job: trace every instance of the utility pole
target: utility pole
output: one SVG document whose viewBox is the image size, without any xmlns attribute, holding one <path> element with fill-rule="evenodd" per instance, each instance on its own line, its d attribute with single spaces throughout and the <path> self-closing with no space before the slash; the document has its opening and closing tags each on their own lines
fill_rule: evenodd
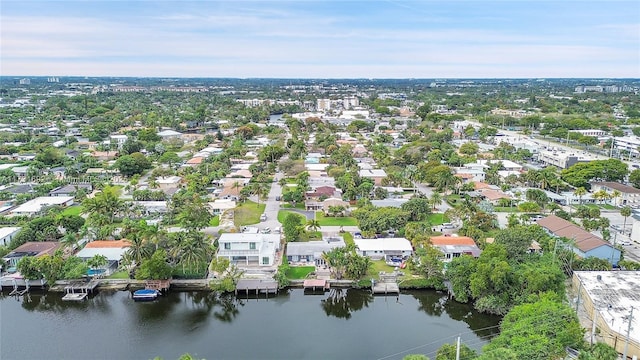
<svg viewBox="0 0 640 360">
<path fill-rule="evenodd" d="M 628 320 L 629 322 L 628 326 L 627 333 L 623 355 L 623 359 L 626 360 L 627 358 L 627 354 L 629 341 L 633 318 L 633 313 L 634 307 L 632 306 Z"/>
<path fill-rule="evenodd" d="M 460 360 L 460 337 L 457 338 L 456 355 L 456 360 Z M 625 349 L 625 354 L 626 352 L 626 347 Z M 627 338 L 628 340 L 628 337 Z"/>
<path fill-rule="evenodd" d="M 590 344 L 593 345 L 595 341 L 594 342 L 595 337 L 596 327 L 596 323 L 598 311 L 596 306 L 594 302 L 594 307 L 592 319 L 592 323 L 591 338 Z"/>
</svg>

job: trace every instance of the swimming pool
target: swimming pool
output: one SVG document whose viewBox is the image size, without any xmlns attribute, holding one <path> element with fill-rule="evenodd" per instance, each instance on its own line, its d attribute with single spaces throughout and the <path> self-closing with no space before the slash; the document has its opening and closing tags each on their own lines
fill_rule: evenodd
<svg viewBox="0 0 640 360">
<path fill-rule="evenodd" d="M 107 271 L 104 269 L 90 269 L 87 271 L 87 275 L 90 276 L 100 275 L 105 273 Z"/>
</svg>

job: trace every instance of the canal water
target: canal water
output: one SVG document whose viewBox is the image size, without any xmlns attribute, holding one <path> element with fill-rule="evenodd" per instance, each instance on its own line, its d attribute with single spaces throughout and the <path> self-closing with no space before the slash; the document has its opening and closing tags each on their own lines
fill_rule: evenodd
<svg viewBox="0 0 640 360">
<path fill-rule="evenodd" d="M 307 295 L 300 289 L 291 289 L 271 298 L 222 295 L 206 292 L 172 292 L 154 302 L 137 303 L 132 300 L 130 292 L 101 292 L 82 302 L 62 302 L 60 293 L 35 294 L 22 298 L 9 297 L 5 292 L 0 298 L 0 359 L 152 359 L 156 357 L 172 360 L 187 352 L 200 358 L 213 359 L 400 359 L 408 353 L 422 353 L 433 359 L 438 348 L 444 343 L 453 343 L 459 334 L 464 343 L 479 350 L 496 332 L 500 318 L 477 313 L 471 306 L 448 300 L 445 294 L 432 291 L 405 292 L 398 296 L 372 296 L 369 291 L 338 289 L 319 295 Z"/>
</svg>

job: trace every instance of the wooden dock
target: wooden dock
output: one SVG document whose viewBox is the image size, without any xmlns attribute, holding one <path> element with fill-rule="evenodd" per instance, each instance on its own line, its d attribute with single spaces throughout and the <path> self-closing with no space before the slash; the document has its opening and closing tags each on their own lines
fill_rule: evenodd
<svg viewBox="0 0 640 360">
<path fill-rule="evenodd" d="M 322 291 L 322 292 L 326 291 L 330 289 L 330 285 L 328 281 L 324 279 L 306 279 L 308 280 L 304 280 L 303 287 L 305 291 Z"/>
<path fill-rule="evenodd" d="M 96 288 L 100 283 L 100 279 L 93 279 L 88 282 L 80 281 L 71 283 L 65 287 L 65 294 L 61 300 L 68 301 L 80 301 L 85 299 L 89 294 L 89 293 L 93 293 Z"/>
<path fill-rule="evenodd" d="M 269 294 L 270 293 L 274 294 L 278 292 L 278 284 L 275 280 L 259 279 L 240 279 L 236 285 L 236 294 L 240 291 L 248 293 L 255 292 L 256 294 L 263 293 Z"/>
<path fill-rule="evenodd" d="M 169 289 L 171 282 L 170 278 L 167 280 L 146 280 L 145 283 L 145 289 L 155 290 L 160 291 L 165 291 Z"/>
</svg>

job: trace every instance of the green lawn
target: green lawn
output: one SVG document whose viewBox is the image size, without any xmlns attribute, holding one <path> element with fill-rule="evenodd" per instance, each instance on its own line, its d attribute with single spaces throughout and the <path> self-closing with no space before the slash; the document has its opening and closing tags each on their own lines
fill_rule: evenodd
<svg viewBox="0 0 640 360">
<path fill-rule="evenodd" d="M 448 217 L 447 217 L 442 213 L 431 213 L 427 218 L 427 222 L 432 225 L 439 225 L 449 221 Z"/>
<path fill-rule="evenodd" d="M 129 273 L 126 271 L 119 271 L 117 272 L 116 272 L 107 277 L 109 279 L 129 279 Z"/>
<path fill-rule="evenodd" d="M 463 202 L 461 201 L 463 200 L 461 196 L 457 194 L 452 194 L 447 196 L 446 195 L 445 199 L 449 205 L 454 206 L 459 202 Z"/>
<path fill-rule="evenodd" d="M 62 211 L 62 215 L 80 215 L 83 209 L 82 205 L 74 205 L 66 208 Z"/>
<path fill-rule="evenodd" d="M 249 200 L 248 200 L 239 206 L 235 208 L 234 219 L 234 223 L 237 227 L 242 226 L 256 224 L 260 222 L 260 216 L 264 211 L 266 204 L 258 204 Z"/>
<path fill-rule="evenodd" d="M 372 261 L 372 265 L 369 269 L 367 273 L 363 278 L 368 279 L 374 278 L 375 279 L 379 279 L 379 272 L 383 271 L 388 273 L 394 271 L 395 268 L 391 266 L 386 264 L 385 260 L 378 260 L 376 261 Z M 417 277 L 407 267 L 404 269 L 398 269 L 402 272 L 406 275 L 398 277 L 399 280 L 402 280 Z"/>
<path fill-rule="evenodd" d="M 350 244 L 355 246 L 355 244 L 353 239 L 353 235 L 349 232 L 345 232 L 344 234 L 343 232 L 343 238 L 346 245 L 350 245 Z"/>
<path fill-rule="evenodd" d="M 596 208 L 608 210 L 617 210 L 618 208 L 609 204 L 584 204 L 584 206 L 586 206 L 590 208 Z"/>
<path fill-rule="evenodd" d="M 218 215 L 212 217 L 209 223 L 209 226 L 219 226 L 220 219 Z"/>
<path fill-rule="evenodd" d="M 316 268 L 313 266 L 291 266 L 285 273 L 287 278 L 292 279 L 305 279 L 309 273 L 313 272 Z"/>
<path fill-rule="evenodd" d="M 282 224 L 283 223 L 286 216 L 291 213 L 300 216 L 302 219 L 303 217 L 303 223 L 306 223 L 306 218 L 302 215 L 291 211 L 281 210 L 280 210 L 277 217 L 278 221 Z"/>
<path fill-rule="evenodd" d="M 501 207 L 497 206 L 493 208 L 495 212 L 506 212 L 511 213 L 520 212 L 520 210 L 516 207 Z"/>
<path fill-rule="evenodd" d="M 352 217 L 325 217 L 322 211 L 318 211 L 316 214 L 316 220 L 319 222 L 320 226 L 357 226 L 358 224 L 357 220 Z"/>
<path fill-rule="evenodd" d="M 303 203 L 296 203 L 296 205 L 294 206 L 291 205 L 293 204 L 287 203 L 281 205 L 282 208 L 292 208 L 301 210 L 305 210 L 305 204 Z"/>
</svg>

